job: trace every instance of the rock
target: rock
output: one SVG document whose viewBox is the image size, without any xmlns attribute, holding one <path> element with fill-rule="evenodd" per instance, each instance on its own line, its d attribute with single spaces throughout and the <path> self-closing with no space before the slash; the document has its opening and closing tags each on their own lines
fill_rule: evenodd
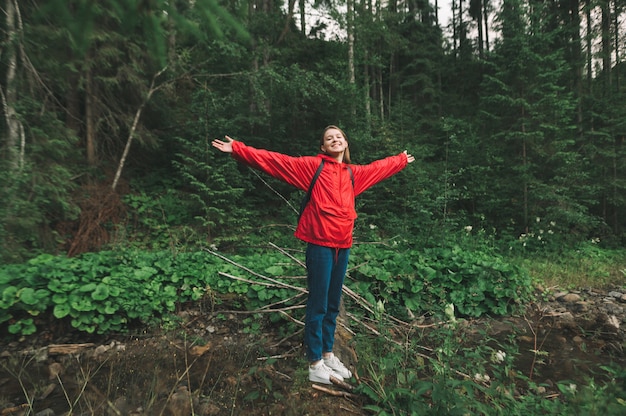
<svg viewBox="0 0 626 416">
<path fill-rule="evenodd" d="M 574 306 L 574 308 L 575 312 L 579 313 L 583 313 L 588 311 L 589 309 L 589 302 L 583 301 L 578 301 Z"/>
<path fill-rule="evenodd" d="M 103 354 L 111 349 L 111 346 L 107 345 L 98 345 L 100 346 L 96 347 L 93 353 L 94 358 L 96 358 Z"/>
<path fill-rule="evenodd" d="M 574 316 L 571 312 L 566 312 L 562 314 L 557 318 L 557 327 L 562 328 L 576 329 L 578 326 L 576 320 Z"/>
<path fill-rule="evenodd" d="M 186 386 L 180 386 L 177 390 L 171 397 L 168 404 L 168 408 L 173 416 L 188 416 L 192 415 L 192 398 L 190 393 Z"/>
<path fill-rule="evenodd" d="M 620 326 L 620 322 L 618 318 L 614 315 L 609 315 L 607 318 L 606 324 L 610 327 L 614 329 L 616 331 L 618 331 Z"/>
<path fill-rule="evenodd" d="M 107 409 L 107 415 L 110 416 L 128 415 L 133 409 L 132 405 L 128 403 L 126 396 L 120 396 L 113 402 L 112 407 Z"/>
<path fill-rule="evenodd" d="M 618 305 L 611 302 L 603 304 L 603 308 L 606 313 L 610 315 L 620 315 L 620 316 L 624 315 L 624 308 Z"/>
<path fill-rule="evenodd" d="M 575 303 L 581 300 L 581 296 L 577 294 L 573 293 L 568 293 L 564 295 L 556 298 L 561 302 L 568 303 Z"/>
<path fill-rule="evenodd" d="M 192 356 L 198 357 L 201 356 L 211 349 L 211 343 L 208 343 L 204 345 L 195 345 L 190 348 L 190 352 Z"/>
</svg>

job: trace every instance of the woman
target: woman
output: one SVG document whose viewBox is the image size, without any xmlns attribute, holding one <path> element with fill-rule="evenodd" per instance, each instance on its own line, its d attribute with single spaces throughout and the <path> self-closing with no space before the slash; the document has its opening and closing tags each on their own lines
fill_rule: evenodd
<svg viewBox="0 0 626 416">
<path fill-rule="evenodd" d="M 348 142 L 342 129 L 332 125 L 325 128 L 320 141 L 321 154 L 313 156 L 294 157 L 248 146 L 227 136 L 225 141 L 215 139 L 211 144 L 220 151 L 232 154 L 234 158 L 302 190 L 307 190 L 322 161 L 324 165 L 311 192 L 311 199 L 302 212 L 294 236 L 307 243 L 306 256 L 308 294 L 304 335 L 309 363 L 309 381 L 331 384 L 330 375 L 342 380 L 352 377 L 352 373 L 333 353 L 334 338 L 344 279 L 347 268 L 354 224 L 357 215 L 355 209 L 355 197 L 377 183 L 399 172 L 409 163 L 414 162 L 414 157 L 405 152 L 365 165 L 350 164 Z"/>
</svg>

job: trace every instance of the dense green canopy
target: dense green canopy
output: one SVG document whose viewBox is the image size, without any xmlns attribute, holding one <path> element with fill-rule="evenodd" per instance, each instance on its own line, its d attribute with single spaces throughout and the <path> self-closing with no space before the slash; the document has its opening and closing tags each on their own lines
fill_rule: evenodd
<svg viewBox="0 0 626 416">
<path fill-rule="evenodd" d="M 163 246 L 195 241 L 223 244 L 240 240 L 250 233 L 292 234 L 283 230 L 295 223 L 298 192 L 245 168 L 210 148 L 210 140 L 227 134 L 254 146 L 294 155 L 315 154 L 318 136 L 327 124 L 339 124 L 348 134 L 353 162 L 365 163 L 406 149 L 419 159 L 410 168 L 359 198 L 357 237 L 407 235 L 419 243 L 468 226 L 489 230 L 503 242 L 532 238 L 533 244 L 555 248 L 588 239 L 615 246 L 625 244 L 626 209 L 626 108 L 621 79 L 623 47 L 620 19 L 624 13 L 620 2 L 530 2 L 522 0 L 451 2 L 454 7 L 420 2 L 247 2 L 208 0 L 71 0 L 4 0 L 0 85 L 3 108 L 0 143 L 0 258 L 7 262 L 19 261 L 41 252 L 66 252 L 71 255 L 126 241 Z M 450 24 L 442 28 L 438 16 L 451 16 Z"/>
</svg>

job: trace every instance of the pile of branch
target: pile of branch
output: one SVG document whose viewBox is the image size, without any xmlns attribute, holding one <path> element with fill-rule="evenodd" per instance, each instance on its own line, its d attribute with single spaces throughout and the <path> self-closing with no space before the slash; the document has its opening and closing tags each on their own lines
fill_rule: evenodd
<svg viewBox="0 0 626 416">
<path fill-rule="evenodd" d="M 255 310 L 243 311 L 230 311 L 236 313 L 258 314 L 263 313 L 279 313 L 284 315 L 290 320 L 304 326 L 304 323 L 290 315 L 291 311 L 305 308 L 307 288 L 285 282 L 289 280 L 297 281 L 302 279 L 296 276 L 290 277 L 281 277 L 281 280 L 264 275 L 236 262 L 216 251 L 205 248 L 207 252 L 237 267 L 259 280 L 254 280 L 222 272 L 218 275 L 228 278 L 252 284 L 278 288 L 291 289 L 297 293 L 293 296 Z M 343 294 L 349 298 L 364 311 L 364 316 L 375 316 L 375 307 L 365 298 L 344 285 Z M 387 313 L 383 312 L 380 316 L 397 328 L 425 328 L 445 324 L 445 322 L 423 325 L 407 322 Z M 384 336 L 373 327 L 377 324 L 373 320 L 361 319 L 353 313 L 348 313 L 346 316 L 373 334 L 379 336 Z M 306 265 L 299 259 L 291 255 L 288 251 L 269 242 L 271 247 L 277 250 L 306 270 Z M 286 306 L 280 306 L 293 303 L 296 299 L 300 299 L 296 305 Z M 344 325 L 345 329 L 353 335 L 354 331 Z M 400 341 L 389 339 L 387 340 L 402 345 Z M 361 265 L 356 265 L 352 270 L 358 269 Z M 351 275 L 348 269 L 347 278 Z"/>
<path fill-rule="evenodd" d="M 118 193 L 105 184 L 98 185 L 89 185 L 82 190 L 87 194 L 80 203 L 81 210 L 78 227 L 73 237 L 68 250 L 68 256 L 72 257 L 88 251 L 96 251 L 109 241 L 109 234 L 106 228 L 112 223 L 116 223 L 120 222 L 124 214 L 124 207 Z"/>
<path fill-rule="evenodd" d="M 293 322 L 304 326 L 304 323 L 288 314 L 290 311 L 305 308 L 307 289 L 303 287 L 293 285 L 271 277 L 266 276 L 230 259 L 216 251 L 205 248 L 204 250 L 213 255 L 239 268 L 261 280 L 254 280 L 222 272 L 218 275 L 234 280 L 270 287 L 291 289 L 298 293 L 294 296 L 272 304 L 266 305 L 259 309 L 246 311 L 229 311 L 235 313 L 246 313 L 250 314 L 269 313 L 280 313 Z M 344 285 L 342 290 L 344 295 L 348 297 L 352 300 L 366 312 L 365 315 L 373 316 L 375 307 L 367 300 L 346 286 Z M 364 327 L 368 331 L 380 337 L 381 333 L 374 328 L 375 321 L 367 322 L 350 313 L 346 315 L 352 320 Z M 394 325 L 408 328 L 416 326 L 406 322 L 384 312 L 382 316 Z M 286 251 L 270 242 L 270 246 L 276 249 L 305 269 L 307 268 L 303 262 Z M 286 306 L 280 306 L 292 303 L 295 299 L 300 299 L 296 305 Z M 354 332 L 350 328 L 343 324 L 344 328 L 354 336 Z M 400 342 L 390 339 L 388 340 L 400 344 Z M 358 264 L 355 269 L 359 267 Z"/>
<path fill-rule="evenodd" d="M 279 313 L 289 320 L 299 325 L 304 326 L 303 322 L 291 315 L 293 311 L 305 308 L 307 289 L 303 287 L 294 285 L 281 280 L 261 274 L 231 259 L 216 251 L 205 248 L 204 250 L 211 254 L 240 269 L 254 278 L 246 278 L 222 272 L 218 275 L 234 280 L 270 287 L 292 289 L 295 295 L 277 302 L 269 304 L 255 310 L 241 311 L 228 311 L 232 313 L 260 314 L 265 313 Z M 377 336 L 384 336 L 388 342 L 392 342 L 398 345 L 404 344 L 376 330 L 376 322 L 367 318 L 367 316 L 375 316 L 375 307 L 367 300 L 349 288 L 344 285 L 342 293 L 364 310 L 363 318 L 359 318 L 353 313 L 346 313 L 344 318 L 340 315 L 337 323 L 354 336 L 354 331 L 349 328 L 346 323 L 348 319 L 357 323 L 367 331 Z M 337 379 L 330 381 L 342 390 L 337 390 L 313 384 L 313 388 L 331 395 L 354 399 L 353 386 Z M 400 329 L 410 330 L 417 328 L 423 328 L 443 324 L 444 322 L 427 325 L 418 325 L 404 321 L 384 312 L 380 316 L 386 320 L 388 329 L 391 326 L 398 330 L 389 332 L 401 333 Z M 279 251 L 306 270 L 305 264 L 299 259 L 291 255 L 288 251 L 270 243 L 270 246 Z M 419 354 L 424 358 L 429 359 L 426 354 Z M 357 269 L 358 265 L 351 270 Z M 430 348 L 422 347 L 426 350 Z"/>
</svg>

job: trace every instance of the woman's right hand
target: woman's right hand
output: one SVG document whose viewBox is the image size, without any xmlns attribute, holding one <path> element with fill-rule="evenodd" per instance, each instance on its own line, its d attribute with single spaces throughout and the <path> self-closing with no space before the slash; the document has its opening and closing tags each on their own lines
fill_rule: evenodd
<svg viewBox="0 0 626 416">
<path fill-rule="evenodd" d="M 211 142 L 212 146 L 223 152 L 228 153 L 232 153 L 233 149 L 232 142 L 233 144 L 233 139 L 228 136 L 225 136 L 226 140 L 227 141 L 221 141 L 223 140 L 216 139 Z"/>
</svg>

